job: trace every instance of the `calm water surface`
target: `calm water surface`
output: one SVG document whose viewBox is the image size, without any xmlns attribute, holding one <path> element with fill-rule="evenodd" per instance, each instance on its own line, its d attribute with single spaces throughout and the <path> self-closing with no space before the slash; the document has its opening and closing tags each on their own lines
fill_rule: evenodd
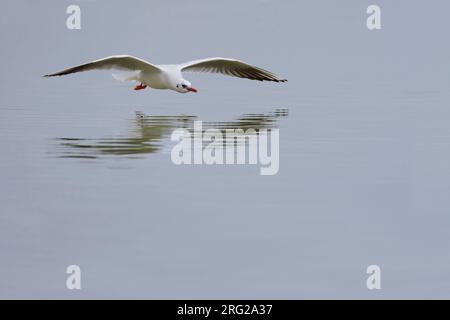
<svg viewBox="0 0 450 320">
<path fill-rule="evenodd" d="M 81 31 L 68 31 L 64 25 L 66 2 L 55 5 L 49 2 L 9 1 L 1 27 L 0 173 L 0 298 L 415 298 L 430 297 L 449 298 L 450 280 L 449 230 L 450 152 L 450 74 L 448 41 L 441 37 L 448 28 L 441 22 L 450 8 L 447 2 L 437 1 L 434 7 L 421 2 L 381 1 L 385 26 L 376 34 L 364 28 L 366 1 L 346 1 L 345 5 L 323 0 L 312 3 L 259 1 L 239 2 L 240 12 L 227 5 L 202 2 L 182 9 L 168 3 L 151 7 L 146 1 L 135 1 L 134 7 L 115 0 L 108 7 L 101 1 L 82 3 L 84 18 Z M 155 90 L 132 91 L 133 85 L 115 82 L 107 72 L 89 73 L 59 79 L 44 79 L 39 76 L 62 67 L 117 53 L 131 53 L 161 64 L 217 55 L 239 57 L 277 72 L 290 79 L 286 85 L 260 83 L 212 75 L 186 74 L 200 93 L 184 95 Z M 191 128 L 194 121 L 203 120 L 205 128 L 278 128 L 280 133 L 280 170 L 276 176 L 260 176 L 258 165 L 214 166 L 177 166 L 170 161 L 170 135 L 175 128 Z M 82 290 L 76 292 L 65 289 L 66 267 L 75 263 L 82 268 Z M 366 290 L 366 267 L 374 263 L 382 267 L 382 291 Z M 158 28 L 169 15 L 174 22 L 162 35 Z M 188 39 L 178 36 L 185 29 L 197 31 Z M 136 17 L 131 21 L 116 23 L 128 16 Z M 423 22 L 418 26 L 408 23 L 409 19 Z M 136 37 L 136 29 L 149 37 Z M 243 18 L 253 15 L 252 23 Z M 235 16 L 232 24 L 226 17 Z"/>
</svg>

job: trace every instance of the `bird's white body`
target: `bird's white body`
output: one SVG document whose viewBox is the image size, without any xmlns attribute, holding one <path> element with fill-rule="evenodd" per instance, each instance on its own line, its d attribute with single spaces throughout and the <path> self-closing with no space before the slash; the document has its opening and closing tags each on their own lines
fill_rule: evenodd
<svg viewBox="0 0 450 320">
<path fill-rule="evenodd" d="M 183 82 L 184 79 L 181 72 L 180 68 L 176 65 L 157 65 L 158 68 L 162 70 L 162 71 L 158 73 L 154 72 L 142 72 L 140 81 L 141 81 L 150 87 L 156 89 L 172 89 L 176 88 L 176 85 Z"/>
<path fill-rule="evenodd" d="M 160 70 L 156 71 L 149 71 L 145 70 L 132 72 L 131 75 L 127 73 L 123 75 L 113 74 L 113 77 L 118 80 L 125 81 L 136 81 L 147 87 L 155 89 L 171 89 L 180 92 L 184 93 L 186 91 L 180 89 L 180 84 L 186 83 L 184 84 L 188 85 L 188 81 L 183 78 L 181 71 L 178 65 L 154 65 Z"/>
<path fill-rule="evenodd" d="M 187 63 L 175 65 L 154 65 L 144 60 L 132 56 L 124 55 L 113 56 L 97 60 L 47 75 L 46 77 L 66 75 L 73 73 L 98 69 L 109 69 L 124 70 L 132 73 L 125 76 L 119 75 L 113 75 L 116 79 L 128 81 L 137 81 L 141 84 L 134 89 L 139 90 L 149 87 L 155 89 L 170 89 L 182 93 L 193 92 L 197 92 L 197 89 L 193 88 L 190 82 L 184 79 L 182 73 L 184 71 L 205 72 L 220 73 L 237 77 L 263 81 L 285 82 L 287 79 L 282 79 L 270 72 L 260 68 L 252 66 L 239 60 L 223 58 L 211 58 L 193 61 Z"/>
</svg>

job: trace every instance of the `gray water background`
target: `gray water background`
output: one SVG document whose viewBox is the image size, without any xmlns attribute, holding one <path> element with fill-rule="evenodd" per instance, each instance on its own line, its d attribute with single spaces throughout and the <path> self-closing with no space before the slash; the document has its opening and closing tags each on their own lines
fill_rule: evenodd
<svg viewBox="0 0 450 320">
<path fill-rule="evenodd" d="M 448 39 L 449 1 L 375 1 L 382 9 L 382 31 L 369 31 L 366 27 L 366 9 L 373 1 L 177 1 L 3 1 L 0 25 L 0 298 L 374 298 L 450 298 L 449 208 L 450 176 L 450 45 Z M 176 122 L 185 117 L 227 125 L 250 118 L 267 119 L 280 130 L 280 172 L 274 176 L 259 176 L 259 166 L 175 166 L 170 160 L 170 141 L 166 140 Z M 210 56 L 235 57 L 268 69 L 290 79 L 286 84 L 263 83 L 207 74 L 185 74 L 200 93 L 187 95 L 155 90 L 132 91 L 132 85 L 114 81 L 108 72 L 92 72 L 54 79 L 43 79 L 42 74 L 113 54 L 132 54 L 155 63 L 177 63 Z M 82 7 L 82 30 L 76 31 L 65 28 L 67 5 L 75 3 Z M 65 268 L 72 263 L 82 268 L 82 291 L 67 290 Z M 366 290 L 366 268 L 373 263 L 382 268 L 382 290 Z M 139 116 L 148 120 L 149 126 L 140 125 Z M 123 153 L 123 140 L 131 146 Z M 105 142 L 111 152 L 101 152 Z"/>
</svg>

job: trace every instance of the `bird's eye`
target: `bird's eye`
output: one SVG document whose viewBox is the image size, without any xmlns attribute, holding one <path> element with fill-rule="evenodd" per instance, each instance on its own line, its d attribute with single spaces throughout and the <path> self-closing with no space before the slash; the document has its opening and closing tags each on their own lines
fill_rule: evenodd
<svg viewBox="0 0 450 320">
<path fill-rule="evenodd" d="M 188 86 L 184 84 L 183 85 L 182 83 L 182 87 L 185 88 Z"/>
</svg>

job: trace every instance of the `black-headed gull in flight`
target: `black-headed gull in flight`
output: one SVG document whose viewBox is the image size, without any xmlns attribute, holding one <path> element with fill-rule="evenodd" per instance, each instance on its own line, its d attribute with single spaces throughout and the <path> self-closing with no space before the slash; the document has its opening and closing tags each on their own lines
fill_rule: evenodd
<svg viewBox="0 0 450 320">
<path fill-rule="evenodd" d="M 279 77 L 273 73 L 238 60 L 226 58 L 210 58 L 198 60 L 176 65 L 155 65 L 139 58 L 127 55 L 118 55 L 97 60 L 47 75 L 44 77 L 60 76 L 80 72 L 98 69 L 113 69 L 130 71 L 133 72 L 125 77 L 115 77 L 120 80 L 137 81 L 141 83 L 133 89 L 138 90 L 144 89 L 148 87 L 156 89 L 170 89 L 180 93 L 197 92 L 190 82 L 183 78 L 182 72 L 204 72 L 219 73 L 236 77 L 262 81 L 286 82 L 287 80 Z"/>
</svg>

